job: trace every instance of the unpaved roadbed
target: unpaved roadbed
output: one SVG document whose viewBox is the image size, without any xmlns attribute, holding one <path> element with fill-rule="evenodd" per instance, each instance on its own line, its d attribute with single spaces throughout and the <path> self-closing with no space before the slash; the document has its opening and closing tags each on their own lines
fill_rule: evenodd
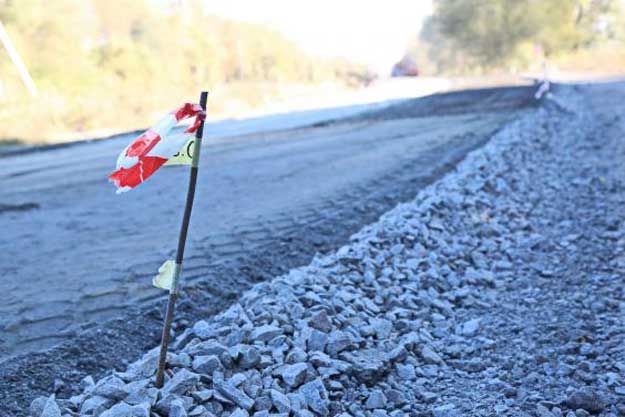
<svg viewBox="0 0 625 417">
<path fill-rule="evenodd" d="M 410 115 L 392 114 L 385 119 L 374 118 L 355 121 L 337 121 L 325 127 L 296 129 L 238 137 L 206 140 L 185 265 L 185 280 L 202 280 L 213 294 L 239 294 L 244 287 L 308 262 L 316 250 L 330 250 L 337 246 L 325 244 L 337 234 L 346 237 L 398 202 L 414 196 L 413 182 L 429 183 L 526 107 L 532 91 L 527 88 L 507 89 L 446 94 L 427 99 L 427 105 L 412 102 L 422 113 Z M 151 286 L 151 278 L 164 260 L 173 257 L 188 175 L 184 166 L 165 169 L 133 192 L 117 196 L 107 179 L 118 153 L 129 139 L 119 138 L 5 158 L 0 165 L 2 192 L 0 199 L 0 274 L 12 278 L 0 281 L 0 292 L 7 296 L 0 308 L 0 360 L 66 342 L 87 328 L 101 327 L 102 322 L 125 314 L 137 306 L 162 297 L 162 292 Z M 306 257 L 284 267 L 283 251 Z M 344 210 L 359 211 L 349 215 L 352 225 L 346 233 L 342 228 Z M 438 101 L 443 101 L 455 109 L 454 115 L 439 111 Z M 497 109 L 498 97 L 512 95 L 513 100 L 501 100 L 501 109 Z M 313 244 L 298 245 L 299 240 L 310 240 Z M 273 260 L 279 259 L 277 272 Z M 422 111 L 430 107 L 429 116 Z"/>
<path fill-rule="evenodd" d="M 0 308 L 0 338 L 12 352 L 26 352 L 63 342 L 52 350 L 25 354 L 0 363 L 0 389 L 5 415 L 23 415 L 33 397 L 55 390 L 64 398 L 78 391 L 78 381 L 89 373 L 98 379 L 112 368 L 121 369 L 158 343 L 161 323 L 162 293 L 150 288 L 151 277 L 174 246 L 184 195 L 178 192 L 171 200 L 171 191 L 186 180 L 185 170 L 163 171 L 151 184 L 120 200 L 104 180 L 117 151 L 126 144 L 114 140 L 32 155 L 32 160 L 14 161 L 28 165 L 29 172 L 6 161 L 0 173 L 11 203 L 39 201 L 40 209 L 0 214 L 0 223 L 11 240 L 1 241 L 3 274 L 13 277 L 0 283 L 1 290 L 12 298 Z M 504 124 L 530 109 L 526 106 L 533 101 L 531 89 L 502 89 L 502 94 L 515 93 L 515 101 L 506 100 L 499 113 L 495 106 L 483 113 L 475 103 L 485 100 L 496 102 L 497 93 L 461 92 L 454 100 L 458 109 L 464 102 L 468 112 L 438 116 L 434 107 L 430 117 L 399 115 L 386 121 L 333 122 L 330 126 L 294 130 L 208 143 L 199 186 L 184 274 L 186 292 L 178 306 L 175 327 L 181 330 L 199 317 L 210 317 L 235 301 L 249 286 L 310 262 L 315 252 L 328 253 L 347 243 L 348 237 L 398 203 L 412 199 L 419 189 L 441 177 L 471 150 L 482 145 Z M 46 259 L 45 267 L 30 260 Z M 73 153 L 81 148 L 84 161 Z M 447 94 L 437 99 L 450 100 Z"/>
<path fill-rule="evenodd" d="M 625 414 L 625 328 L 623 324 L 625 265 L 625 183 L 622 101 L 625 85 L 558 88 L 557 99 L 505 128 L 485 147 L 472 153 L 453 173 L 419 193 L 414 201 L 401 205 L 355 235 L 350 244 L 284 276 L 252 287 L 236 304 L 214 318 L 199 321 L 177 338 L 175 351 L 170 358 L 171 373 L 163 390 L 151 388 L 156 351 L 95 384 L 86 379 L 84 394 L 66 400 L 40 399 L 33 403 L 32 412 L 97 414 L 107 417 L 129 415 L 249 416 L 290 413 L 296 416 L 477 416 L 613 416 Z"/>
</svg>

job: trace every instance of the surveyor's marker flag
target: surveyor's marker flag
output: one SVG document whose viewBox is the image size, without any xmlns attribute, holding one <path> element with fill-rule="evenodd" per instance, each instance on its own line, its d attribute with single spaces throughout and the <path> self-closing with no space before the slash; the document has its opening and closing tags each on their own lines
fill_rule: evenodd
<svg viewBox="0 0 625 417">
<path fill-rule="evenodd" d="M 186 152 L 193 133 L 197 131 L 206 114 L 199 104 L 186 103 L 177 109 L 171 112 L 154 126 L 145 132 L 125 148 L 118 157 L 116 169 L 108 178 L 117 186 L 117 193 L 128 191 L 143 182 L 162 166 L 172 159 L 171 164 L 189 163 L 190 158 Z M 192 124 L 184 132 L 172 134 L 170 132 L 179 122 L 194 117 L 195 119 Z M 180 158 L 181 155 L 187 155 L 187 158 Z"/>
<path fill-rule="evenodd" d="M 118 158 L 116 171 L 108 177 L 117 187 L 117 193 L 128 191 L 143 182 L 164 164 L 190 164 L 187 194 L 183 217 L 178 240 L 175 260 L 167 260 L 159 269 L 159 274 L 153 278 L 153 285 L 170 291 L 163 326 L 155 383 L 156 388 L 162 388 L 164 383 L 167 353 L 178 290 L 178 284 L 181 273 L 188 231 L 196 188 L 207 100 L 209 92 L 201 91 L 199 104 L 187 103 L 169 114 L 156 125 L 144 133 L 124 149 Z M 194 118 L 193 123 L 181 134 L 170 134 L 170 132 L 181 120 Z M 192 132 L 195 136 L 190 138 Z"/>
</svg>

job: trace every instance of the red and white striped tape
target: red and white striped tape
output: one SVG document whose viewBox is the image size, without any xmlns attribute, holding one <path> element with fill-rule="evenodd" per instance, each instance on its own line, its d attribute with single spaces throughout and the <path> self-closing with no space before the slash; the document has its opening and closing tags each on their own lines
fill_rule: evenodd
<svg viewBox="0 0 625 417">
<path fill-rule="evenodd" d="M 117 193 L 128 191 L 143 182 L 178 152 L 189 139 L 189 134 L 195 134 L 206 114 L 199 104 L 186 103 L 177 109 L 171 112 L 154 126 L 145 132 L 130 144 L 122 151 L 117 160 L 116 171 L 109 175 L 109 180 L 117 186 Z M 195 117 L 194 123 L 182 133 L 176 134 L 169 133 L 180 121 Z"/>
</svg>

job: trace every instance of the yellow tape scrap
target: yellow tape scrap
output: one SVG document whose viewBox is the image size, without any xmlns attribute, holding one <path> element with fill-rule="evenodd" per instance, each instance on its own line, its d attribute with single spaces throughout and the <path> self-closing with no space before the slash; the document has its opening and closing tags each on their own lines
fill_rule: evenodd
<svg viewBox="0 0 625 417">
<path fill-rule="evenodd" d="M 191 165 L 192 162 L 193 146 L 194 148 L 195 138 L 191 137 L 185 144 L 178 153 L 177 153 L 165 163 L 165 166 L 178 165 Z"/>
<path fill-rule="evenodd" d="M 152 283 L 155 287 L 167 290 L 171 290 L 173 283 L 174 276 L 175 272 L 175 262 L 172 260 L 166 260 L 158 270 L 158 274 L 153 279 Z"/>
</svg>

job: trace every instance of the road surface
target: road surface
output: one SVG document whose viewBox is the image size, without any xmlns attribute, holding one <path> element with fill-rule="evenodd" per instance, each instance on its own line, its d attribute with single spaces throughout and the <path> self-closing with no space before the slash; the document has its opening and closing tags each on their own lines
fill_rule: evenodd
<svg viewBox="0 0 625 417">
<path fill-rule="evenodd" d="M 491 135 L 533 103 L 531 88 L 517 87 L 450 93 L 396 103 L 390 106 L 358 108 L 359 114 L 342 112 L 338 118 L 326 111 L 323 121 L 297 127 L 272 121 L 246 130 L 244 122 L 231 129 L 208 125 L 183 274 L 183 286 L 188 289 L 181 302 L 176 326 L 182 327 L 200 310 L 218 312 L 252 284 L 308 263 L 315 253 L 336 249 L 348 240 L 349 235 L 448 171 L 471 150 L 483 144 Z M 72 372 L 74 378 L 116 366 L 157 344 L 162 302 L 155 304 L 165 294 L 151 286 L 151 279 L 163 261 L 173 257 L 184 202 L 188 170 L 184 167 L 164 168 L 135 190 L 118 196 L 106 179 L 120 150 L 129 142 L 129 137 L 119 138 L 0 158 L 0 227 L 3 233 L 0 242 L 0 292 L 5 296 L 0 308 L 0 375 L 27 392 L 48 391 L 56 373 Z M 40 352 L 61 343 L 54 351 Z"/>
</svg>

